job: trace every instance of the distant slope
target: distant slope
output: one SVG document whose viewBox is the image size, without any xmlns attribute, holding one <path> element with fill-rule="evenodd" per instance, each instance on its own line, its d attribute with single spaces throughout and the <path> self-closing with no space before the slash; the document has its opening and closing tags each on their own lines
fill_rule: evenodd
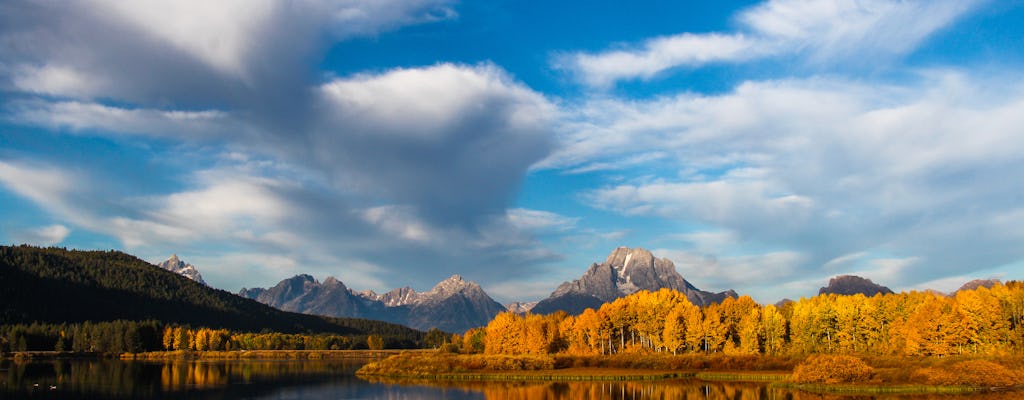
<svg viewBox="0 0 1024 400">
<path fill-rule="evenodd" d="M 302 274 L 283 280 L 271 288 L 242 289 L 238 294 L 282 310 L 328 316 L 369 318 L 396 323 L 423 330 L 436 328 L 449 332 L 463 332 L 472 328 L 486 325 L 495 315 L 504 310 L 503 306 L 496 302 L 474 282 L 464 280 L 461 276 L 455 275 L 439 283 L 431 291 L 420 293 L 406 286 L 380 295 L 371 291 L 355 292 L 333 277 L 328 277 L 321 283 L 310 275 Z"/>
<path fill-rule="evenodd" d="M 962 291 L 968 291 L 975 290 L 981 287 L 989 288 L 990 289 L 996 285 L 1001 284 L 1001 281 L 997 279 L 978 279 L 967 282 L 963 285 L 952 294 Z"/>
<path fill-rule="evenodd" d="M 868 279 L 851 275 L 841 275 L 830 279 L 828 286 L 819 289 L 819 294 L 833 294 L 846 295 L 863 294 L 870 297 L 876 294 L 890 294 L 894 292 L 887 287 L 875 283 Z"/>
<path fill-rule="evenodd" d="M 115 251 L 83 251 L 25 246 L 0 246 L 0 281 L 3 285 L 0 295 L 0 324 L 40 322 L 51 323 L 122 320 L 154 320 L 171 323 L 246 331 L 268 330 L 285 333 L 316 332 L 356 335 L 372 333 L 415 340 L 420 339 L 422 333 L 403 326 L 368 320 L 329 318 L 286 312 L 204 285 L 172 272 L 166 271 L 128 254 Z"/>
<path fill-rule="evenodd" d="M 656 291 L 665 287 L 684 293 L 691 303 L 701 306 L 719 302 L 728 297 L 738 297 L 732 290 L 716 293 L 699 290 L 686 280 L 677 272 L 673 263 L 665 258 L 658 259 L 650 252 L 641 248 L 619 247 L 612 252 L 602 264 L 593 263 L 580 279 L 561 284 L 548 298 L 541 301 L 530 310 L 534 313 L 546 314 L 561 310 L 573 314 L 579 314 L 588 308 L 596 308 L 603 304 L 642 290 Z"/>
</svg>

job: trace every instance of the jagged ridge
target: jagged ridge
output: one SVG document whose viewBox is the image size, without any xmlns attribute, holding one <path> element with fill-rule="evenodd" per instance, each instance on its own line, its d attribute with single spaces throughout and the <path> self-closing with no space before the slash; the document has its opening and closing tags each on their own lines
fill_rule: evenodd
<svg viewBox="0 0 1024 400">
<path fill-rule="evenodd" d="M 372 291 L 355 292 L 333 277 L 329 277 L 321 284 L 310 275 L 297 275 L 267 289 L 242 289 L 239 294 L 283 310 L 321 315 L 368 318 L 397 323 L 424 330 L 434 328 L 452 332 L 463 332 L 471 328 L 485 325 L 504 308 L 483 291 L 479 285 L 455 275 L 439 283 L 429 291 L 421 293 L 407 287 L 396 289 L 380 295 Z"/>
</svg>

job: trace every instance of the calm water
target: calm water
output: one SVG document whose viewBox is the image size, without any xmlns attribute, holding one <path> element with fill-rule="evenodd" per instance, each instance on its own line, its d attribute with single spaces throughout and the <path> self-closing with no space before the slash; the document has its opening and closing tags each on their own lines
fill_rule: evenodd
<svg viewBox="0 0 1024 400">
<path fill-rule="evenodd" d="M 689 380 L 646 382 L 582 383 L 505 383 L 461 382 L 457 383 L 368 381 L 355 377 L 354 372 L 366 361 L 362 360 L 297 361 L 204 361 L 134 362 L 111 360 L 62 360 L 28 363 L 0 362 L 0 398 L 93 399 L 97 398 L 164 399 L 438 399 L 542 400 L 599 399 L 704 399 L 753 400 L 868 399 L 872 397 L 821 396 L 797 391 L 771 389 L 763 384 L 733 383 L 711 383 Z M 1024 399 L 1021 393 L 960 396 L 925 396 L 901 397 L 908 400 L 997 400 Z"/>
</svg>

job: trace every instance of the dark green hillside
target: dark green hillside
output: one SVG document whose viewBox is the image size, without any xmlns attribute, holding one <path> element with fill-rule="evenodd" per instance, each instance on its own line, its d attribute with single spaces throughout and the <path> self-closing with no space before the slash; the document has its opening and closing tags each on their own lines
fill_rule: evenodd
<svg viewBox="0 0 1024 400">
<path fill-rule="evenodd" d="M 210 288 L 178 275 L 161 269 L 133 256 L 115 251 L 84 251 L 24 246 L 0 246 L 0 325 L 31 323 L 71 323 L 89 321 L 131 320 L 135 321 L 152 320 L 168 323 L 256 332 L 267 330 L 284 333 L 332 333 L 346 335 L 378 334 L 383 336 L 415 342 L 422 338 L 422 333 L 403 326 L 376 321 L 341 318 L 328 318 L 281 311 L 222 290 Z"/>
</svg>

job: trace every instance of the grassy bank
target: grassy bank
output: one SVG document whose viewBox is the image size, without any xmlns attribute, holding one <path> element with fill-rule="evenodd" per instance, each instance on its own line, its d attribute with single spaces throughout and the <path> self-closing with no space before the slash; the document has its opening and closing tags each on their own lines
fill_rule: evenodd
<svg viewBox="0 0 1024 400">
<path fill-rule="evenodd" d="M 796 389 L 814 393 L 825 394 L 852 395 L 913 395 L 936 394 L 965 394 L 992 390 L 992 388 L 976 386 L 919 385 L 907 384 L 892 385 L 884 384 L 800 384 L 789 382 L 772 383 L 772 387 L 788 389 Z"/>
<path fill-rule="evenodd" d="M 706 381 L 724 381 L 747 382 L 779 382 L 784 381 L 790 378 L 791 374 L 787 372 L 771 372 L 767 371 L 759 372 L 743 372 L 728 371 L 724 372 L 698 372 L 694 374 L 695 378 Z"/>
<path fill-rule="evenodd" d="M 720 372 L 696 372 L 708 364 L 706 357 L 685 357 L 652 355 L 642 356 L 634 355 L 595 357 L 581 357 L 538 355 L 476 355 L 421 352 L 401 354 L 368 364 L 356 373 L 363 377 L 390 377 L 449 380 L 493 380 L 516 381 L 552 380 L 561 381 L 603 381 L 650 380 L 680 378 L 699 378 L 701 373 L 708 380 L 761 381 L 777 381 L 787 376 L 785 372 L 774 371 Z M 723 366 L 744 364 L 722 359 L 713 364 Z"/>
<path fill-rule="evenodd" d="M 602 381 L 689 378 L 711 381 L 771 382 L 773 386 L 822 393 L 855 394 L 951 394 L 990 390 L 1024 390 L 1024 357 L 1002 357 L 991 360 L 961 357 L 873 358 L 865 360 L 852 356 L 814 356 L 802 359 L 738 356 L 678 356 L 658 354 L 635 354 L 610 356 L 494 355 L 423 352 L 406 352 L 366 365 L 356 373 L 362 377 L 408 378 L 433 380 L 574 381 Z"/>
</svg>

